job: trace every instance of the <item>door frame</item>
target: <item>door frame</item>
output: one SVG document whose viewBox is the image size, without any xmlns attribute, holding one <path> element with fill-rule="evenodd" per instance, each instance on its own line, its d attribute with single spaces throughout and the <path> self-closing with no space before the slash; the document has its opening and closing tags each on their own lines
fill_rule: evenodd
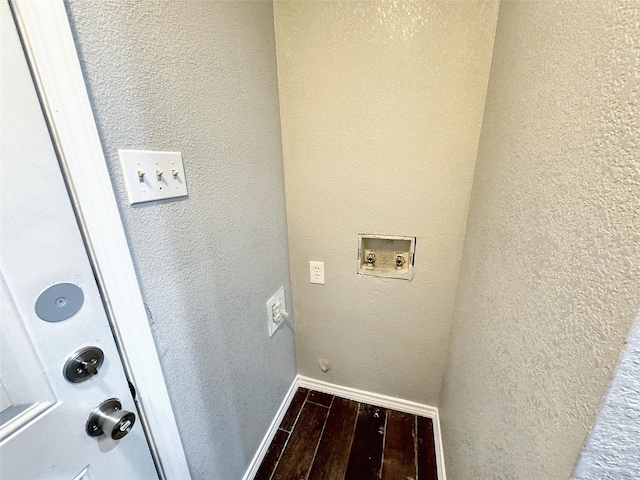
<svg viewBox="0 0 640 480">
<path fill-rule="evenodd" d="M 191 478 L 160 363 L 115 197 L 63 0 L 9 0 L 50 132 L 76 213 L 126 373 L 135 388 L 139 419 L 145 431 L 148 443 L 162 479 L 187 479 Z"/>
</svg>

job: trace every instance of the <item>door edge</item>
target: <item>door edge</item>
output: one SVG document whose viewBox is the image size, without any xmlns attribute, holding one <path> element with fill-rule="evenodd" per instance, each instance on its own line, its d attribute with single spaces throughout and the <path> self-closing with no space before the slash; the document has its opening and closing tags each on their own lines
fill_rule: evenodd
<svg viewBox="0 0 640 480">
<path fill-rule="evenodd" d="M 135 400 L 151 451 L 161 478 L 191 478 L 156 347 L 148 321 L 141 293 L 112 186 L 63 0 L 9 0 L 31 69 L 50 131 L 76 211 L 89 256 L 92 262 L 125 370 L 137 393 Z"/>
</svg>

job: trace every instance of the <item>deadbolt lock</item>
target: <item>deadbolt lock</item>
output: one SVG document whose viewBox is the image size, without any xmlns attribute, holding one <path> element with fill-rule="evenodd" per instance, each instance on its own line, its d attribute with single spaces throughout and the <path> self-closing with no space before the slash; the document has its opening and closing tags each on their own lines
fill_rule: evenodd
<svg viewBox="0 0 640 480">
<path fill-rule="evenodd" d="M 97 347 L 92 346 L 82 348 L 71 354 L 65 363 L 63 371 L 66 379 L 73 383 L 79 383 L 87 380 L 97 374 L 99 369 L 102 365 L 104 360 L 104 355 L 102 350 Z"/>
<path fill-rule="evenodd" d="M 86 425 L 86 431 L 89 436 L 93 437 L 97 437 L 104 434 L 114 440 L 118 440 L 127 435 L 132 428 L 135 422 L 135 414 L 128 411 L 122 410 L 122 406 L 119 400 L 115 398 L 107 400 L 94 409 L 90 415 Z"/>
</svg>

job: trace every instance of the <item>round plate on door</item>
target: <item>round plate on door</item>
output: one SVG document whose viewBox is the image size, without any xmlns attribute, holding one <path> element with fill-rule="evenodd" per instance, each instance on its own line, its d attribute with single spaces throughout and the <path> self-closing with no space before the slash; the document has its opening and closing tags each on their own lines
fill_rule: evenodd
<svg viewBox="0 0 640 480">
<path fill-rule="evenodd" d="M 48 322 L 57 322 L 65 320 L 76 314 L 82 306 L 84 301 L 84 295 L 80 287 L 71 283 L 58 283 L 44 290 L 38 297 L 35 304 L 35 311 L 39 318 Z"/>
</svg>

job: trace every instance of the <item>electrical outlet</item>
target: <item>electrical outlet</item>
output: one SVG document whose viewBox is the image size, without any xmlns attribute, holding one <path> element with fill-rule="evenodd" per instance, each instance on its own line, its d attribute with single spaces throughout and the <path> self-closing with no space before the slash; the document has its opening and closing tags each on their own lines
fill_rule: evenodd
<svg viewBox="0 0 640 480">
<path fill-rule="evenodd" d="M 269 337 L 272 337 L 275 332 L 289 315 L 286 310 L 286 306 L 284 288 L 280 286 L 280 289 L 266 302 Z"/>
<path fill-rule="evenodd" d="M 310 283 L 321 284 L 325 284 L 324 275 L 324 262 L 309 261 L 310 271 Z"/>
</svg>

